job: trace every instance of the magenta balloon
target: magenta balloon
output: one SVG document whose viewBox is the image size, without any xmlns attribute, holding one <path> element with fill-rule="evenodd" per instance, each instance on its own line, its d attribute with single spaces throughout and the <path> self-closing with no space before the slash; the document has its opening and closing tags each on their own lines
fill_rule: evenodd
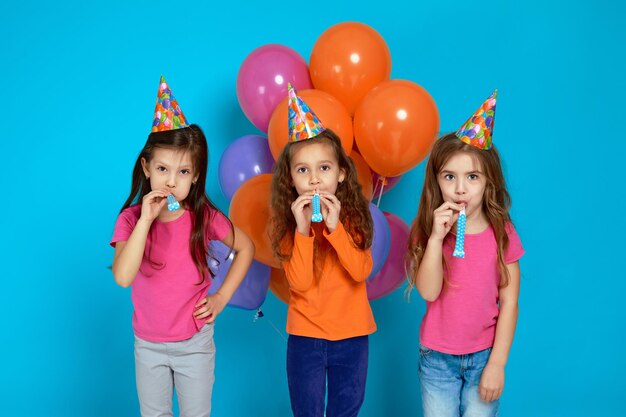
<svg viewBox="0 0 626 417">
<path fill-rule="evenodd" d="M 406 274 L 404 260 L 410 231 L 408 225 L 399 217 L 391 213 L 383 212 L 389 224 L 391 240 L 389 253 L 386 261 L 379 273 L 367 282 L 368 299 L 373 300 L 384 296 L 392 292 L 399 287 L 406 280 Z"/>
<path fill-rule="evenodd" d="M 268 44 L 260 47 L 251 52 L 241 65 L 237 78 L 236 89 L 239 103 L 244 113 L 253 124 L 263 132 L 267 133 L 270 118 L 278 103 L 287 96 L 287 84 L 291 83 L 298 91 L 313 88 L 306 61 L 294 50 L 285 46 L 276 44 Z"/>
</svg>

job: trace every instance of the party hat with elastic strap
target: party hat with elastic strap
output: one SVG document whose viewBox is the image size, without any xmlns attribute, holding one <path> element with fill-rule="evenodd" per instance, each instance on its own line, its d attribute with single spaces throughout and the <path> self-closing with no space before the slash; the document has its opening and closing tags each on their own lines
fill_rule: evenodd
<svg viewBox="0 0 626 417">
<path fill-rule="evenodd" d="M 491 95 L 482 105 L 464 124 L 456 133 L 456 136 L 462 141 L 468 144 L 483 150 L 489 150 L 492 146 L 492 138 L 496 106 L 497 88 Z"/>
<path fill-rule="evenodd" d="M 312 138 L 322 133 L 325 129 L 313 111 L 309 107 L 297 94 L 295 89 L 288 83 L 288 115 L 289 141 L 294 142 Z"/>
<path fill-rule="evenodd" d="M 186 119 L 165 79 L 163 75 L 161 75 L 153 121 L 152 132 L 157 132 L 183 128 L 189 126 Z"/>
</svg>

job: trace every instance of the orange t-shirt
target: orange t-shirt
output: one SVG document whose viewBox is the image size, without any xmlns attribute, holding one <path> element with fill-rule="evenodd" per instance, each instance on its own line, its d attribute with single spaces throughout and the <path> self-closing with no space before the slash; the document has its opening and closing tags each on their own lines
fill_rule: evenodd
<svg viewBox="0 0 626 417">
<path fill-rule="evenodd" d="M 361 250 L 354 246 L 348 233 L 340 222 L 331 234 L 324 228 L 322 234 L 336 254 L 326 253 L 319 277 L 314 274 L 314 253 L 315 231 L 312 227 L 312 236 L 305 236 L 295 230 L 291 259 L 282 263 L 290 286 L 290 297 L 286 330 L 289 334 L 331 340 L 338 340 L 371 334 L 376 330 L 373 314 L 367 297 L 366 280 L 371 271 L 373 262 L 370 249 Z"/>
</svg>

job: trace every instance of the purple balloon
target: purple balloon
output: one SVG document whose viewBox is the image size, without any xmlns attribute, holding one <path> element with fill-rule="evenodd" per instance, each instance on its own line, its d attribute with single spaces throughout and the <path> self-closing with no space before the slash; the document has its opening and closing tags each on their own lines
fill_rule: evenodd
<svg viewBox="0 0 626 417">
<path fill-rule="evenodd" d="M 382 183 L 382 177 L 378 174 L 372 171 L 373 194 L 373 200 L 376 200 L 379 196 Z M 384 194 L 391 190 L 391 189 L 395 187 L 400 180 L 402 175 L 398 176 L 392 177 L 385 177 L 387 183 L 384 187 L 382 193 Z"/>
<path fill-rule="evenodd" d="M 272 172 L 275 162 L 271 153 L 267 138 L 256 135 L 246 135 L 236 140 L 229 145 L 223 153 L 220 160 L 218 172 L 218 181 L 223 194 L 230 201 L 236 190 L 240 187 L 242 183 L 251 178 L 258 175 Z"/>
<path fill-rule="evenodd" d="M 369 203 L 369 209 L 372 216 L 374 233 L 371 250 L 373 261 L 373 265 L 371 273 L 368 280 L 375 276 L 383 266 L 388 256 L 390 247 L 390 229 L 386 218 L 382 211 L 375 205 L 373 203 Z"/>
<path fill-rule="evenodd" d="M 271 268 L 257 261 L 253 261 L 246 275 L 237 290 L 236 290 L 228 304 L 230 306 L 248 310 L 255 310 L 259 308 L 265 300 L 269 285 Z M 218 259 L 219 263 L 215 259 L 209 258 L 209 268 L 214 272 L 215 276 L 211 286 L 209 288 L 208 293 L 213 294 L 217 292 L 223 283 L 226 276 L 232 264 L 234 256 L 229 247 L 220 241 L 211 241 L 209 247 L 213 256 Z"/>
<path fill-rule="evenodd" d="M 370 279 L 367 283 L 368 299 L 373 300 L 384 296 L 392 292 L 400 286 L 406 280 L 406 274 L 404 260 L 410 231 L 408 225 L 399 217 L 391 213 L 384 212 L 390 228 L 391 241 L 389 254 L 385 263 L 377 275 Z"/>
<path fill-rule="evenodd" d="M 267 133 L 269 122 L 273 112 L 280 101 L 287 97 L 287 84 L 291 83 L 297 90 L 313 89 L 306 61 L 294 50 L 285 46 L 276 44 L 269 44 L 260 47 L 251 52 L 244 61 L 241 66 L 237 77 L 236 88 L 239 103 L 244 113 L 251 122 L 260 130 Z"/>
</svg>

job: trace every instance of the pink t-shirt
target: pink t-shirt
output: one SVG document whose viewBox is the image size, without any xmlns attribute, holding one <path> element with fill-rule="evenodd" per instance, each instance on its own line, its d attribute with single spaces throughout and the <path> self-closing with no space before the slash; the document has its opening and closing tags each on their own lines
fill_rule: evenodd
<svg viewBox="0 0 626 417">
<path fill-rule="evenodd" d="M 186 210 L 178 219 L 168 222 L 162 222 L 157 219 L 153 222 L 147 240 L 143 259 L 138 273 L 132 285 L 132 300 L 134 308 L 133 319 L 133 326 L 136 337 L 155 342 L 169 342 L 189 339 L 203 327 L 205 320 L 196 320 L 193 315 L 195 304 L 206 295 L 211 282 L 209 277 L 201 285 L 197 285 L 201 280 L 201 276 L 190 254 L 189 243 L 192 226 L 190 213 Z M 110 244 L 114 247 L 116 242 L 128 240 L 141 214 L 141 204 L 124 209 L 118 217 Z M 230 223 L 220 212 L 211 210 L 209 218 L 208 235 L 209 240 L 223 240 L 230 231 Z"/>
<path fill-rule="evenodd" d="M 465 258 L 456 258 L 452 256 L 455 244 L 456 236 L 451 233 L 446 236 L 443 243 L 443 255 L 449 269 L 448 283 L 434 302 L 427 302 L 427 310 L 422 322 L 420 332 L 420 343 L 424 346 L 437 351 L 449 354 L 468 354 L 492 347 L 494 341 L 496 325 L 499 313 L 499 291 L 498 286 L 500 279 L 497 260 L 497 245 L 493 229 L 490 225 L 486 230 L 479 234 L 465 234 Z M 511 264 L 520 259 L 524 252 L 520 239 L 512 224 L 507 224 L 506 229 L 509 239 L 509 245 L 505 255 L 505 264 Z"/>
</svg>

